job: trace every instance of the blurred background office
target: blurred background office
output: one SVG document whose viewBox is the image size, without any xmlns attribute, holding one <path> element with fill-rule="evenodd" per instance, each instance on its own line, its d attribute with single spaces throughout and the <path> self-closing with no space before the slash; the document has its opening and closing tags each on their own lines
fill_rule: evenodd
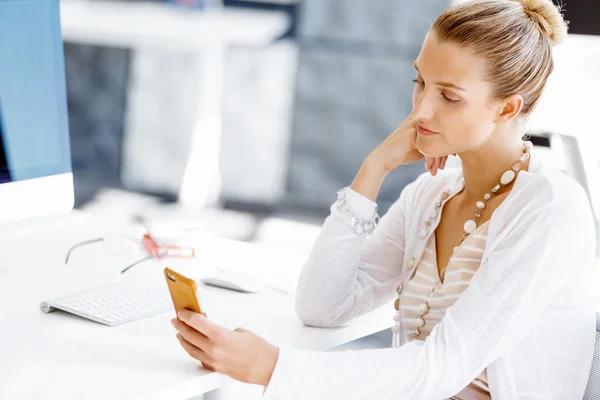
<svg viewBox="0 0 600 400">
<path fill-rule="evenodd" d="M 295 0 L 193 0 L 147 1 L 63 0 L 61 4 L 66 63 L 69 113 L 76 207 L 109 220 L 190 222 L 218 236 L 308 251 L 339 189 L 349 184 L 366 156 L 410 113 L 414 73 L 412 65 L 432 21 L 453 2 L 449 0 Z M 569 40 L 556 50 L 556 69 L 545 96 L 527 127 L 541 153 L 583 184 L 588 192 L 597 217 L 600 213 L 600 130 L 597 119 L 600 88 L 600 4 L 594 0 L 581 0 L 566 4 L 566 18 L 571 21 Z M 424 171 L 422 163 L 398 168 L 386 180 L 379 197 L 380 210 L 384 214 L 406 184 Z"/>
</svg>

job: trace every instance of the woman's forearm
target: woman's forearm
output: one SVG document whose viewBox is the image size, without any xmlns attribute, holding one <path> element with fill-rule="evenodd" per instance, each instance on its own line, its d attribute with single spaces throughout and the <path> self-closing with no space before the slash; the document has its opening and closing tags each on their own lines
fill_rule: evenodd
<svg viewBox="0 0 600 400">
<path fill-rule="evenodd" d="M 367 158 L 360 169 L 350 186 L 350 188 L 374 202 L 376 202 L 380 189 L 384 180 L 387 175 L 387 171 L 372 161 Z"/>
</svg>

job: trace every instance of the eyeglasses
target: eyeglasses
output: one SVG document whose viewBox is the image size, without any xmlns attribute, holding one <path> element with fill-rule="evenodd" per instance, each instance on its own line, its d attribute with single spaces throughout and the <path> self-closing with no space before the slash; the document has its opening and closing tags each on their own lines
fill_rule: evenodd
<svg viewBox="0 0 600 400">
<path fill-rule="evenodd" d="M 81 247 L 98 243 L 102 243 L 106 252 L 115 255 L 121 254 L 142 249 L 145 251 L 146 255 L 142 258 L 126 266 L 120 273 L 124 273 L 135 266 L 148 260 L 155 259 L 159 260 L 167 257 L 186 258 L 195 258 L 195 248 L 173 245 L 160 245 L 149 233 L 145 233 L 141 239 L 124 235 L 118 235 L 110 236 L 89 240 L 75 244 L 68 250 L 65 261 L 65 265 L 68 264 L 73 252 Z"/>
</svg>

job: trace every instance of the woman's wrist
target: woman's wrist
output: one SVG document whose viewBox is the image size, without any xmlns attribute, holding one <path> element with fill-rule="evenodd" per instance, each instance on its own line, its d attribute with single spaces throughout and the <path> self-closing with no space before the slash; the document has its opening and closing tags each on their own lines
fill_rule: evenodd
<svg viewBox="0 0 600 400">
<path fill-rule="evenodd" d="M 262 372 L 257 383 L 258 384 L 266 388 L 270 383 L 272 376 L 276 366 L 279 355 L 279 348 L 274 346 L 270 346 L 272 347 L 267 352 L 267 356 L 264 363 L 264 368 L 261 368 Z"/>
<path fill-rule="evenodd" d="M 350 186 L 351 189 L 369 199 L 375 203 L 382 184 L 389 171 L 388 171 L 374 160 L 367 158 L 363 163 L 355 178 Z"/>
</svg>

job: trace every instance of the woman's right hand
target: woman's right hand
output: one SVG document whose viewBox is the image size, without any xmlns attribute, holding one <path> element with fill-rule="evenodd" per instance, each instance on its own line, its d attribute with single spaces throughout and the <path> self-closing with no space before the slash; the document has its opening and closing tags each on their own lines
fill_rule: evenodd
<svg viewBox="0 0 600 400">
<path fill-rule="evenodd" d="M 435 158 L 426 157 L 416 149 L 416 140 L 417 136 L 416 123 L 410 116 L 380 145 L 366 158 L 358 173 L 350 186 L 350 188 L 375 202 L 383 182 L 388 172 L 398 167 L 399 165 L 410 164 L 425 158 L 425 167 L 431 174 L 435 176 L 438 170 L 445 167 L 447 156 Z"/>
<path fill-rule="evenodd" d="M 396 168 L 401 165 L 410 164 L 425 158 L 425 167 L 434 177 L 439 169 L 444 169 L 447 160 L 447 156 L 433 158 L 424 156 L 416 147 L 417 131 L 416 126 L 416 122 L 409 116 L 392 134 L 385 139 L 383 143 L 374 150 L 367 158 L 368 162 L 373 165 L 380 167 L 383 171 L 388 172 Z"/>
</svg>

